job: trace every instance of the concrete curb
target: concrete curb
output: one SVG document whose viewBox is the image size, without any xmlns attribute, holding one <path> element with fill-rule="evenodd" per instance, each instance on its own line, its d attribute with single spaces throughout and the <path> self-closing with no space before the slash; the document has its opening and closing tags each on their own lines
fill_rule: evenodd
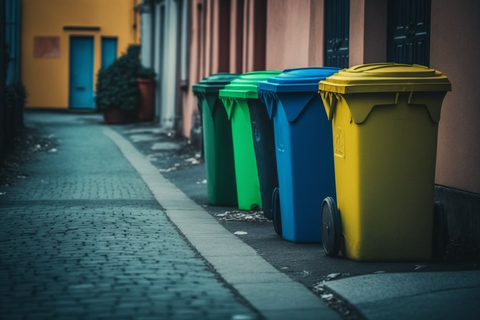
<svg viewBox="0 0 480 320">
<path fill-rule="evenodd" d="M 331 309 L 318 297 L 302 285 L 294 281 L 276 269 L 265 260 L 253 249 L 224 228 L 218 221 L 165 178 L 132 144 L 119 134 L 111 129 L 107 128 L 103 131 L 118 147 L 123 154 L 140 175 L 164 210 L 166 214 L 198 252 L 213 266 L 221 277 L 234 288 L 267 319 L 277 320 L 286 319 L 343 319 L 340 315 Z"/>
<path fill-rule="evenodd" d="M 351 304 L 366 318 L 371 320 L 386 319 L 478 319 L 478 301 L 480 301 L 480 271 L 448 271 L 446 272 L 390 273 L 358 276 L 324 283 L 326 287 L 340 296 Z"/>
</svg>

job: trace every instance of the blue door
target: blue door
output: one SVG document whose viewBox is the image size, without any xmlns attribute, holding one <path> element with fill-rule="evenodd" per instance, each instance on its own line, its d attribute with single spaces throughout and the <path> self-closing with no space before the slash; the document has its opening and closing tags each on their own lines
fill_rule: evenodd
<svg viewBox="0 0 480 320">
<path fill-rule="evenodd" d="M 93 37 L 70 37 L 70 71 L 69 94 L 69 107 L 72 109 L 94 109 L 93 83 L 94 78 L 93 71 L 93 64 L 94 52 Z"/>
<path fill-rule="evenodd" d="M 102 38 L 101 48 L 102 50 L 102 61 L 101 68 L 105 69 L 106 68 L 114 62 L 117 56 L 117 39 L 115 38 Z"/>
</svg>

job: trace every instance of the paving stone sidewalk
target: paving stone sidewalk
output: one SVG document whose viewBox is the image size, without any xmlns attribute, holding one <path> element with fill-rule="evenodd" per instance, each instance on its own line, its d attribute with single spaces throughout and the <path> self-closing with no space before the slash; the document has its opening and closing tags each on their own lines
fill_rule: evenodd
<svg viewBox="0 0 480 320">
<path fill-rule="evenodd" d="M 29 174 L 15 186 L 0 187 L 0 192 L 7 192 L 0 199 L 0 319 L 259 319 L 260 315 L 220 278 L 187 242 L 168 218 L 139 175 L 126 160 L 112 141 L 103 134 L 101 125 L 88 121 L 88 117 L 60 114 L 41 114 L 31 113 L 27 119 L 30 125 L 41 127 L 43 131 L 54 136 L 58 143 L 55 148 L 40 154 L 37 162 L 27 164 L 24 171 Z"/>
</svg>

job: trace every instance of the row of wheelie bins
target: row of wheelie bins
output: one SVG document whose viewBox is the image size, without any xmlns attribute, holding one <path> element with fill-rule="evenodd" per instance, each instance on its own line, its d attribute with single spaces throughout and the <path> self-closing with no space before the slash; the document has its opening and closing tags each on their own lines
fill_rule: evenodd
<svg viewBox="0 0 480 320">
<path fill-rule="evenodd" d="M 424 66 L 389 63 L 376 63 L 356 66 L 346 69 L 323 67 L 296 68 L 279 71 L 258 71 L 239 74 L 219 73 L 206 78 L 193 87 L 202 117 L 209 202 L 213 205 L 235 206 L 242 210 L 263 210 L 265 216 L 272 220 L 276 232 L 286 240 L 301 243 L 322 242 L 325 254 L 334 257 L 340 254 L 348 258 L 361 261 L 384 260 L 427 260 L 433 258 L 442 258 L 449 240 L 444 206 L 439 202 L 434 202 L 434 183 L 438 124 L 443 100 L 451 85 L 447 77 L 438 71 Z"/>
</svg>

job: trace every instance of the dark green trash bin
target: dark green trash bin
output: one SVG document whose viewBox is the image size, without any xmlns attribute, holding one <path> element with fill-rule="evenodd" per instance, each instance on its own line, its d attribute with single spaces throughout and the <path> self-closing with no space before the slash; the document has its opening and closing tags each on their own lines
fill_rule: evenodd
<svg viewBox="0 0 480 320">
<path fill-rule="evenodd" d="M 197 84 L 192 86 L 193 91 L 197 98 L 202 117 L 207 182 L 209 203 L 213 205 L 236 206 L 238 202 L 235 174 L 231 123 L 227 116 L 226 110 L 219 98 L 219 90 L 223 89 L 231 81 L 239 76 L 238 74 L 218 73 L 204 79 Z"/>
</svg>

